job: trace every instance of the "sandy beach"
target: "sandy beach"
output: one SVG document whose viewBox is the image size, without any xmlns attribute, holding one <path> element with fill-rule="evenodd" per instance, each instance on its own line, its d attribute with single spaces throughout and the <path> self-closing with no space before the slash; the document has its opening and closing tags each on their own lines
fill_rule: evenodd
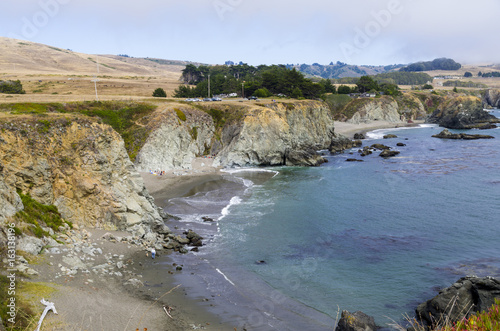
<svg viewBox="0 0 500 331">
<path fill-rule="evenodd" d="M 348 137 L 352 139 L 355 133 L 364 133 L 375 130 L 381 129 L 385 129 L 401 127 L 412 126 L 418 125 L 424 123 L 424 121 L 414 121 L 414 123 L 400 122 L 376 121 L 365 123 L 356 124 L 344 122 L 336 121 L 334 125 L 335 129 L 335 132 L 343 135 Z"/>
</svg>

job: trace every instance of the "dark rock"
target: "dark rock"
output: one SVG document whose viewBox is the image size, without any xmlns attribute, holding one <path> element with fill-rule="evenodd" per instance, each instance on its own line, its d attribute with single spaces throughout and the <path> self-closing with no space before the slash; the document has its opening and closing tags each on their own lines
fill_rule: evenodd
<svg viewBox="0 0 500 331">
<path fill-rule="evenodd" d="M 360 311 L 357 311 L 351 314 L 349 311 L 343 310 L 341 315 L 341 319 L 339 321 L 335 331 L 375 331 L 377 328 L 373 317 L 367 315 Z"/>
<path fill-rule="evenodd" d="M 438 134 L 432 136 L 432 137 L 444 139 L 462 139 L 466 140 L 485 139 L 492 139 L 495 137 L 488 135 L 475 134 L 471 134 L 459 133 L 455 134 L 446 129 L 443 130 L 443 131 Z"/>
<path fill-rule="evenodd" d="M 186 237 L 189 241 L 189 243 L 188 244 L 192 246 L 199 247 L 203 245 L 202 242 L 203 237 L 202 237 L 193 231 L 192 230 L 188 230 L 188 232 L 185 232 L 186 236 Z"/>
<path fill-rule="evenodd" d="M 362 146 L 362 141 L 360 140 L 354 140 L 354 141 L 342 135 L 336 135 L 336 137 L 332 139 L 329 149 L 331 153 L 341 153 L 346 150 L 356 147 L 358 147 Z"/>
<path fill-rule="evenodd" d="M 500 119 L 497 118 L 484 110 L 482 101 L 478 97 L 464 96 L 455 97 L 440 105 L 427 120 L 428 123 L 434 123 L 447 128 L 456 129 L 470 129 L 490 123 L 499 123 Z"/>
<path fill-rule="evenodd" d="M 267 264 L 265 260 L 259 260 L 254 263 L 256 264 L 260 264 L 258 265 L 263 264 Z"/>
<path fill-rule="evenodd" d="M 204 216 L 205 217 L 202 217 L 203 222 L 215 222 L 212 218 Z"/>
<path fill-rule="evenodd" d="M 489 123 L 485 123 L 487 124 L 484 124 L 476 126 L 476 129 L 484 130 L 493 129 L 497 128 L 498 126 L 494 124 Z"/>
<path fill-rule="evenodd" d="M 453 323 L 458 321 L 464 317 L 468 318 L 472 314 L 486 310 L 491 307 L 494 303 L 495 298 L 500 300 L 500 281 L 491 277 L 480 278 L 476 277 L 465 277 L 460 279 L 453 285 L 439 292 L 437 296 L 418 306 L 416 310 L 417 317 L 428 325 L 440 324 L 438 322 L 448 319 Z"/>
<path fill-rule="evenodd" d="M 396 144 L 397 146 L 402 147 L 407 145 L 405 144 L 400 142 Z"/>
<path fill-rule="evenodd" d="M 397 136 L 393 134 L 388 134 L 383 136 L 384 139 L 388 139 L 397 138 Z"/>
<path fill-rule="evenodd" d="M 284 160 L 283 164 L 289 166 L 318 166 L 326 162 L 326 159 L 317 153 L 315 148 L 312 146 L 307 147 L 303 146 L 293 150 L 287 150 L 284 155 Z"/>
<path fill-rule="evenodd" d="M 347 160 L 346 158 L 346 162 L 363 162 L 363 160 L 356 159 L 352 158 L 348 158 Z"/>
<path fill-rule="evenodd" d="M 382 144 L 374 144 L 370 146 L 372 149 L 381 150 L 388 150 L 391 148 L 387 146 Z"/>
<path fill-rule="evenodd" d="M 366 139 L 365 135 L 362 133 L 355 133 L 353 138 L 356 140 L 359 140 Z"/>
<path fill-rule="evenodd" d="M 383 150 L 380 154 L 379 156 L 386 158 L 389 157 L 393 157 L 401 153 L 399 151 Z"/>
</svg>

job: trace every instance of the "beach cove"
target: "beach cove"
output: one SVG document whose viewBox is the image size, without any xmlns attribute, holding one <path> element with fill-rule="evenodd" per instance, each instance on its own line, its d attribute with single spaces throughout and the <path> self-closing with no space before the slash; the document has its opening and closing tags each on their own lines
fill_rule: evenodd
<svg viewBox="0 0 500 331">
<path fill-rule="evenodd" d="M 219 190 L 229 194 L 200 212 L 191 213 L 167 206 L 166 210 L 182 216 L 176 225 L 180 230 L 194 229 L 205 238 L 203 248 L 184 256 L 172 255 L 173 263 L 184 263 L 183 275 L 175 276 L 175 281 L 193 289 L 196 297 L 208 299 L 200 304 L 226 322 L 253 329 L 294 329 L 300 319 L 310 329 L 325 330 L 334 325 L 338 309 L 360 310 L 375 316 L 378 324 L 383 325 L 390 322 L 385 316 L 401 322 L 403 313 L 411 313 L 417 304 L 433 296 L 436 288 L 447 286 L 460 276 L 472 274 L 498 276 L 499 262 L 495 254 L 494 236 L 480 226 L 492 226 L 496 205 L 482 198 L 459 200 L 468 211 L 449 207 L 450 192 L 463 192 L 477 186 L 482 194 L 493 197 L 497 186 L 496 173 L 488 173 L 496 164 L 495 140 L 463 146 L 429 137 L 442 130 L 436 126 L 424 125 L 419 127 L 385 129 L 368 132 L 366 144 L 389 142 L 381 137 L 389 132 L 399 137 L 390 143 L 402 142 L 406 144 L 398 158 L 385 160 L 377 155 L 355 164 L 345 162 L 347 158 L 356 156 L 356 150 L 339 155 L 328 156 L 329 163 L 316 168 L 255 168 L 219 173 L 214 177 L 200 175 L 189 185 L 186 175 L 171 179 L 151 177 L 155 181 L 185 182 L 178 193 L 184 192 L 184 197 L 172 197 L 156 203 L 160 205 L 168 200 L 185 203 L 199 210 L 199 206 L 207 203 L 207 193 Z M 469 235 L 458 230 L 463 227 L 457 221 L 464 213 L 468 222 L 479 217 L 485 220 L 474 231 L 486 247 L 478 250 L 478 243 L 465 240 Z M 316 192 L 332 197 L 331 202 L 311 198 Z M 466 249 L 447 246 L 457 241 L 471 246 Z M 211 217 L 219 222 L 202 222 L 202 216 Z M 382 226 L 377 224 L 388 218 L 392 224 Z M 361 206 L 356 201 L 368 199 L 368 205 Z M 481 214 L 471 212 L 478 203 Z M 314 316 L 315 324 L 303 316 Z M 153 190 L 152 194 L 156 199 L 160 190 Z M 487 132 L 498 135 L 498 128 Z M 329 275 L 321 279 L 313 279 L 318 275 Z M 438 191 L 436 181 L 443 182 Z M 386 209 L 392 205 L 406 207 Z M 223 189 L 225 181 L 231 188 Z M 436 195 L 446 200 L 438 202 Z M 369 287 L 370 278 L 376 282 Z M 332 229 L 332 215 L 336 221 Z M 286 227 L 280 220 L 287 219 Z M 240 304 L 246 298 L 247 306 Z M 329 177 L 335 180 L 333 187 Z M 431 228 L 434 235 L 425 230 Z"/>
</svg>

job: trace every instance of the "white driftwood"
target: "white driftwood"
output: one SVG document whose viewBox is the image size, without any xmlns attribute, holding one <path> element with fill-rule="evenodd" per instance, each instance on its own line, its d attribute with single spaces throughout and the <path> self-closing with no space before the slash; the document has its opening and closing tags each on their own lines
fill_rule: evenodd
<svg viewBox="0 0 500 331">
<path fill-rule="evenodd" d="M 54 303 L 46 301 L 43 299 L 42 298 L 41 303 L 46 306 L 44 310 L 38 323 L 37 327 L 35 331 L 39 331 L 42 324 L 43 320 L 48 312 L 49 311 L 51 310 L 55 313 L 53 314 L 57 314 L 57 312 L 55 308 Z"/>
</svg>

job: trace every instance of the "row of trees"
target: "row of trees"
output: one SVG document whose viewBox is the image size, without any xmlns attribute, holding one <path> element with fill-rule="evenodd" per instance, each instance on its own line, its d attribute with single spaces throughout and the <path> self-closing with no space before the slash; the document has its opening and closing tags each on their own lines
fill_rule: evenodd
<svg viewBox="0 0 500 331">
<path fill-rule="evenodd" d="M 373 77 L 369 76 L 363 76 L 359 78 L 354 87 L 350 87 L 345 85 L 338 86 L 338 94 L 363 93 L 368 93 L 366 92 L 375 93 L 382 93 L 386 95 L 396 96 L 401 95 L 398 85 L 386 82 L 380 83 Z"/>
<path fill-rule="evenodd" d="M 181 85 L 175 92 L 174 96 L 182 98 L 197 97 L 207 97 L 209 92 L 208 85 L 210 82 L 210 95 L 237 93 L 246 96 L 254 95 L 259 97 L 263 97 L 282 94 L 294 98 L 307 98 L 311 99 L 318 98 L 325 93 L 335 93 L 336 91 L 330 80 L 324 79 L 317 83 L 304 77 L 304 75 L 295 69 L 290 69 L 283 65 L 275 65 L 269 66 L 263 65 L 255 67 L 244 64 L 225 66 L 196 66 L 189 64 L 182 72 L 181 78 L 185 85 Z"/>
<path fill-rule="evenodd" d="M 321 79 L 318 83 L 306 78 L 303 74 L 295 69 L 282 65 L 252 67 L 245 64 L 222 66 L 201 66 L 197 67 L 189 63 L 182 72 L 182 79 L 185 84 L 180 86 L 175 92 L 174 97 L 182 98 L 207 97 L 209 92 L 208 84 L 210 83 L 210 94 L 226 94 L 235 93 L 246 96 L 267 97 L 274 95 L 284 95 L 294 98 L 304 98 L 313 99 L 321 97 L 324 93 L 343 94 L 373 92 L 381 92 L 387 95 L 401 95 L 397 84 L 422 84 L 432 79 L 429 75 L 421 73 L 399 73 L 383 74 L 386 76 L 364 76 L 352 80 L 357 85 L 353 87 L 342 85 L 337 89 L 329 79 Z"/>
</svg>

